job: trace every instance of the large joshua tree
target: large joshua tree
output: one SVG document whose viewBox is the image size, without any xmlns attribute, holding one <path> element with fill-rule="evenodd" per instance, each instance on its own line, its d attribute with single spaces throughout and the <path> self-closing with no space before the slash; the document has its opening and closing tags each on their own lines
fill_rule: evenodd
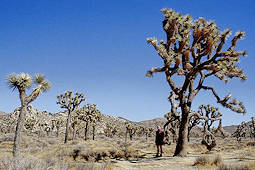
<svg viewBox="0 0 255 170">
<path fill-rule="evenodd" d="M 163 61 L 163 67 L 153 68 L 147 72 L 146 76 L 151 77 L 154 73 L 163 72 L 171 89 L 170 99 L 177 104 L 171 104 L 172 111 L 175 111 L 180 107 L 181 115 L 181 122 L 179 130 L 179 136 L 174 156 L 186 156 L 187 134 L 189 115 L 194 97 L 198 94 L 201 89 L 211 91 L 218 103 L 227 108 L 239 113 L 246 113 L 245 108 L 242 103 L 235 99 L 230 102 L 231 94 L 227 95 L 225 98 L 221 98 L 212 86 L 204 85 L 205 78 L 206 79 L 213 76 L 223 81 L 228 82 L 228 80 L 235 77 L 246 81 L 247 78 L 237 64 L 240 60 L 239 55 L 247 55 L 247 51 L 236 51 L 235 49 L 238 40 L 243 38 L 245 34 L 243 31 L 237 32 L 233 38 L 228 48 L 223 48 L 227 38 L 231 33 L 230 29 L 220 32 L 219 27 L 212 21 L 206 21 L 203 17 L 193 21 L 190 15 L 186 15 L 184 16 L 171 9 L 161 9 L 164 15 L 163 28 L 166 34 L 166 43 L 163 39 L 159 41 L 155 38 L 147 38 L 147 42 L 153 46 Z M 174 82 L 174 77 L 182 77 Z M 184 81 L 178 85 L 179 80 Z"/>
<path fill-rule="evenodd" d="M 64 143 L 67 143 L 68 138 L 69 134 L 69 130 L 71 118 L 71 115 L 74 110 L 78 108 L 81 102 L 85 101 L 85 99 L 84 94 L 80 93 L 75 93 L 74 97 L 73 95 L 72 97 L 72 91 L 66 91 L 65 93 L 58 96 L 57 97 L 58 101 L 57 102 L 58 105 L 59 103 L 61 108 L 66 108 L 68 112 L 68 114 L 66 124 L 66 129 Z"/>
<path fill-rule="evenodd" d="M 35 100 L 41 93 L 46 91 L 50 89 L 50 83 L 45 78 L 42 74 L 36 74 L 34 78 L 34 80 L 29 74 L 21 73 L 19 74 L 10 74 L 8 77 L 8 83 L 11 88 L 16 89 L 19 91 L 19 96 L 21 103 L 21 105 L 19 114 L 17 122 L 14 140 L 13 151 L 13 156 L 18 158 L 20 150 L 21 132 L 24 125 L 25 118 L 28 104 Z M 36 84 L 36 86 L 32 92 L 28 95 L 27 96 L 26 91 L 34 84 Z"/>
</svg>

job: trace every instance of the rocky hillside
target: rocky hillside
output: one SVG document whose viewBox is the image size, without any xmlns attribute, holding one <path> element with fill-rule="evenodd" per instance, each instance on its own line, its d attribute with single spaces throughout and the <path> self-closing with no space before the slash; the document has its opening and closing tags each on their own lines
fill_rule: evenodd
<svg viewBox="0 0 255 170">
<path fill-rule="evenodd" d="M 49 113 L 46 111 L 41 111 L 30 105 L 27 109 L 28 111 L 26 115 L 25 126 L 26 130 L 27 130 L 33 133 L 38 133 L 44 131 L 46 132 L 49 131 L 53 133 L 59 132 L 59 134 L 63 134 L 65 131 L 65 124 L 67 116 L 67 112 Z M 14 132 L 16 123 L 17 122 L 17 118 L 20 112 L 20 108 L 16 108 L 13 113 L 7 114 L 1 111 L 0 118 L 0 132 L 9 133 L 10 133 Z M 116 124 L 117 127 L 124 130 L 125 128 L 125 121 L 129 121 L 122 118 L 118 118 L 113 116 L 107 115 L 103 115 L 102 117 L 102 121 L 98 124 L 96 129 L 98 134 L 99 133 L 103 133 L 107 123 L 111 123 Z M 84 122 L 80 122 L 82 123 L 77 127 L 78 129 L 83 130 L 84 126 Z M 56 126 L 57 126 L 56 122 L 59 122 L 59 128 L 58 130 Z"/>
<path fill-rule="evenodd" d="M 67 112 L 49 113 L 46 111 L 41 111 L 35 108 L 31 105 L 29 106 L 28 107 L 28 112 L 26 116 L 26 123 L 25 127 L 29 130 L 34 133 L 38 133 L 41 131 L 51 131 L 51 133 L 56 133 L 57 130 L 56 125 L 56 121 L 60 120 L 60 127 L 58 131 L 63 134 L 65 130 L 65 123 L 67 115 Z M 19 114 L 19 109 L 18 107 L 15 111 L 9 114 L 3 113 L 5 112 L 0 112 L 0 132 L 8 133 L 13 132 L 14 132 L 15 128 L 17 117 Z M 120 117 L 116 117 L 108 115 L 103 115 L 102 120 L 97 126 L 96 131 L 97 129 L 97 133 L 104 133 L 104 129 L 106 128 L 106 124 L 111 123 L 115 124 L 121 131 L 125 131 L 125 122 L 130 122 L 130 121 L 124 118 Z M 163 118 L 154 118 L 156 119 L 142 121 L 138 122 L 131 122 L 140 126 L 155 127 L 159 125 L 163 126 L 165 123 L 167 121 Z M 231 134 L 232 133 L 234 132 L 237 127 L 237 126 L 233 125 L 232 126 L 228 126 L 224 127 L 224 130 Z M 82 131 L 84 127 L 81 123 L 80 128 L 81 132 Z M 194 129 L 200 131 L 199 127 L 198 127 Z"/>
</svg>

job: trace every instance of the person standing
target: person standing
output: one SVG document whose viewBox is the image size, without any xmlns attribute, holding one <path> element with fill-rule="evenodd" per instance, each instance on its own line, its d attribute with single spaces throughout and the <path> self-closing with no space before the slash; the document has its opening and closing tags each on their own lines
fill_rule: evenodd
<svg viewBox="0 0 255 170">
<path fill-rule="evenodd" d="M 164 142 L 164 133 L 159 125 L 158 127 L 157 125 L 156 137 L 155 141 L 157 148 L 157 153 L 156 157 L 162 156 L 162 145 L 164 144 L 163 140 Z M 160 155 L 159 153 L 160 150 Z"/>
</svg>

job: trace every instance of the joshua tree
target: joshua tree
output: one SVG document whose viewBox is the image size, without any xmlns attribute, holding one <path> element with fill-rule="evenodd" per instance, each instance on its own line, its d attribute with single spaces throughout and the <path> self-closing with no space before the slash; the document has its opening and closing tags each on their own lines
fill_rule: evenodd
<svg viewBox="0 0 255 170">
<path fill-rule="evenodd" d="M 69 132 L 69 127 L 71 119 L 71 115 L 74 110 L 78 108 L 81 102 L 85 101 L 85 98 L 83 94 L 75 93 L 75 95 L 76 96 L 72 97 L 72 91 L 68 91 L 64 93 L 66 94 L 62 94 L 58 96 L 57 95 L 58 102 L 57 100 L 57 104 L 60 104 L 61 108 L 66 108 L 68 112 L 68 115 L 66 123 L 66 129 L 64 143 L 67 143 Z"/>
<path fill-rule="evenodd" d="M 216 146 L 216 139 L 214 135 L 211 127 L 215 121 L 219 121 L 219 128 L 218 128 L 220 131 L 221 123 L 221 117 L 222 115 L 219 111 L 218 113 L 218 108 L 213 107 L 209 105 L 201 105 L 199 108 L 199 109 L 198 113 L 192 113 L 192 115 L 196 115 L 202 122 L 203 129 L 203 133 L 202 144 L 206 146 L 209 151 L 214 147 Z"/>
<path fill-rule="evenodd" d="M 75 117 L 74 115 L 73 120 L 71 124 L 73 131 L 73 137 L 72 139 L 73 141 L 76 137 L 77 129 L 75 128 L 79 125 L 80 121 L 76 115 Z"/>
<path fill-rule="evenodd" d="M 51 128 L 47 123 L 44 129 L 45 133 L 46 131 L 47 136 L 49 136 L 51 131 Z"/>
<path fill-rule="evenodd" d="M 243 122 L 239 125 L 238 125 L 237 129 L 235 131 L 232 135 L 234 137 L 236 137 L 237 141 L 240 142 L 243 136 L 243 138 L 245 138 L 247 134 L 247 124 L 244 122 Z"/>
<path fill-rule="evenodd" d="M 91 122 L 93 131 L 92 132 L 92 138 L 94 141 L 95 137 L 95 128 L 99 121 L 100 122 L 102 118 L 102 116 L 101 112 L 97 109 L 95 108 L 93 112 L 92 111 L 93 116 Z M 96 107 L 96 105 L 93 106 Z"/>
<path fill-rule="evenodd" d="M 254 139 L 255 137 L 255 121 L 254 117 L 251 117 L 251 124 L 249 125 L 249 129 L 250 137 Z"/>
<path fill-rule="evenodd" d="M 201 123 L 200 118 L 196 115 L 191 115 L 193 116 L 189 116 L 189 122 L 188 129 L 188 133 L 187 138 L 188 136 L 188 143 L 190 140 L 190 133 L 193 127 L 194 127 Z"/>
<path fill-rule="evenodd" d="M 38 138 L 44 136 L 44 133 L 42 132 L 44 132 L 46 127 L 46 123 L 42 122 L 40 122 L 39 124 L 38 122 L 39 131 L 37 131 L 38 135 Z"/>
<path fill-rule="evenodd" d="M 169 134 L 170 136 L 169 131 L 173 136 L 173 142 L 175 143 L 177 140 L 179 127 L 180 125 L 180 117 L 179 113 L 175 114 L 168 113 L 163 116 L 167 119 L 167 121 L 164 126 L 164 130 L 168 136 Z"/>
<path fill-rule="evenodd" d="M 147 141 L 148 137 L 148 135 L 149 137 L 154 130 L 153 127 L 142 126 L 138 126 L 137 128 L 137 132 L 136 132 L 139 136 L 143 136 L 144 135 Z"/>
<path fill-rule="evenodd" d="M 77 116 L 78 114 L 78 119 L 82 120 L 82 121 L 86 122 L 85 128 L 84 131 L 84 139 L 87 140 L 87 136 L 88 132 L 89 124 L 92 123 L 94 127 L 93 130 L 94 132 L 95 125 L 99 120 L 100 122 L 101 115 L 100 111 L 97 109 L 95 104 L 86 104 L 88 105 L 84 106 L 80 109 L 76 111 Z"/>
<path fill-rule="evenodd" d="M 127 135 L 128 133 L 131 141 L 133 139 L 133 135 L 137 132 L 138 128 L 135 124 L 127 122 L 125 122 L 126 126 L 126 132 L 125 143 L 127 139 Z"/>
<path fill-rule="evenodd" d="M 243 104 L 235 99 L 230 102 L 231 94 L 228 95 L 224 98 L 220 98 L 215 89 L 211 86 L 204 85 L 204 80 L 213 76 L 225 82 L 232 78 L 239 78 L 245 81 L 247 78 L 237 64 L 240 60 L 239 55 L 247 55 L 247 51 L 234 51 L 238 40 L 243 38 L 245 34 L 243 31 L 237 32 L 230 43 L 230 47 L 225 51 L 224 45 L 227 37 L 231 34 L 231 30 L 228 29 L 220 33 L 218 26 L 212 21 L 207 21 L 203 18 L 193 21 L 190 15 L 183 16 L 179 13 L 177 13 L 171 9 L 161 9 L 164 15 L 163 28 L 166 34 L 166 43 L 163 39 L 159 41 L 155 38 L 147 38 L 147 42 L 153 46 L 163 61 L 163 66 L 158 68 L 152 68 L 145 76 L 150 77 L 155 73 L 161 72 L 165 73 L 166 79 L 171 89 L 171 96 L 173 97 L 173 101 L 178 103 L 170 106 L 175 108 L 170 110 L 177 110 L 179 107 L 181 111 L 181 117 L 178 140 L 174 156 L 186 156 L 187 154 L 186 148 L 189 117 L 193 100 L 201 89 L 211 91 L 219 104 L 236 112 L 241 113 L 245 113 L 246 111 Z M 177 81 L 173 81 L 176 76 L 182 77 Z M 179 80 L 183 80 L 183 82 L 179 84 Z M 197 85 L 194 83 L 198 82 Z"/>
<path fill-rule="evenodd" d="M 5 115 L 1 117 L 0 128 L 1 130 L 0 131 L 4 133 L 14 133 L 15 131 L 15 124 L 17 124 L 17 122 L 15 118 L 14 118 L 10 115 Z"/>
<path fill-rule="evenodd" d="M 118 131 L 117 125 L 116 124 L 112 122 L 108 122 L 107 124 L 106 122 L 106 128 L 104 130 L 105 135 L 109 137 L 113 137 L 115 134 L 116 136 L 116 134 Z"/>
<path fill-rule="evenodd" d="M 24 125 L 27 130 L 28 130 L 31 134 L 33 130 L 35 125 L 36 125 L 36 120 L 32 118 L 31 118 L 27 120 L 26 121 Z"/>
<path fill-rule="evenodd" d="M 56 129 L 56 135 L 58 138 L 60 129 L 62 127 L 64 122 L 61 118 L 56 118 L 58 119 L 53 119 L 52 122 L 52 131 L 55 127 Z"/>
<path fill-rule="evenodd" d="M 50 84 L 45 78 L 42 74 L 36 74 L 33 80 L 29 74 L 21 73 L 19 74 L 10 74 L 8 77 L 8 83 L 11 88 L 15 89 L 17 88 L 19 92 L 19 96 L 21 103 L 20 111 L 16 127 L 13 150 L 13 156 L 15 157 L 19 156 L 19 151 L 21 136 L 21 131 L 24 125 L 25 118 L 28 104 L 35 100 L 42 92 L 45 92 L 50 89 Z M 29 96 L 28 94 L 27 96 L 26 92 L 33 84 L 36 84 L 36 86 Z"/>
</svg>

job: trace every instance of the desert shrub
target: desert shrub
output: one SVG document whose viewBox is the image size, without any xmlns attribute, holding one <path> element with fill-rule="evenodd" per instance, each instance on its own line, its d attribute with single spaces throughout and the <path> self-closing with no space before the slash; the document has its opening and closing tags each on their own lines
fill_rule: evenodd
<svg viewBox="0 0 255 170">
<path fill-rule="evenodd" d="M 49 169 L 56 169 L 55 166 L 55 162 L 49 161 L 45 161 L 34 158 L 28 157 L 22 157 L 16 160 L 9 156 L 5 156 L 0 159 L 0 170 L 17 170 L 15 169 L 22 170 L 31 170 L 35 169 L 40 170 Z"/>
<path fill-rule="evenodd" d="M 252 170 L 246 165 L 223 165 L 225 164 L 221 165 L 218 169 L 219 170 Z"/>
<path fill-rule="evenodd" d="M 249 142 L 248 141 L 247 146 L 255 146 L 255 142 Z"/>
<path fill-rule="evenodd" d="M 222 164 L 223 163 L 222 158 L 220 155 L 216 155 L 212 161 L 212 164 L 218 166 Z"/>
<path fill-rule="evenodd" d="M 220 155 L 215 155 L 217 156 L 210 157 L 207 155 L 208 156 L 203 156 L 197 157 L 194 163 L 194 166 L 218 166 L 222 165 L 222 159 Z"/>
<path fill-rule="evenodd" d="M 194 163 L 194 166 L 202 165 L 200 166 L 210 165 L 211 162 L 209 157 L 207 156 L 199 156 L 201 157 L 197 157 Z"/>
</svg>

